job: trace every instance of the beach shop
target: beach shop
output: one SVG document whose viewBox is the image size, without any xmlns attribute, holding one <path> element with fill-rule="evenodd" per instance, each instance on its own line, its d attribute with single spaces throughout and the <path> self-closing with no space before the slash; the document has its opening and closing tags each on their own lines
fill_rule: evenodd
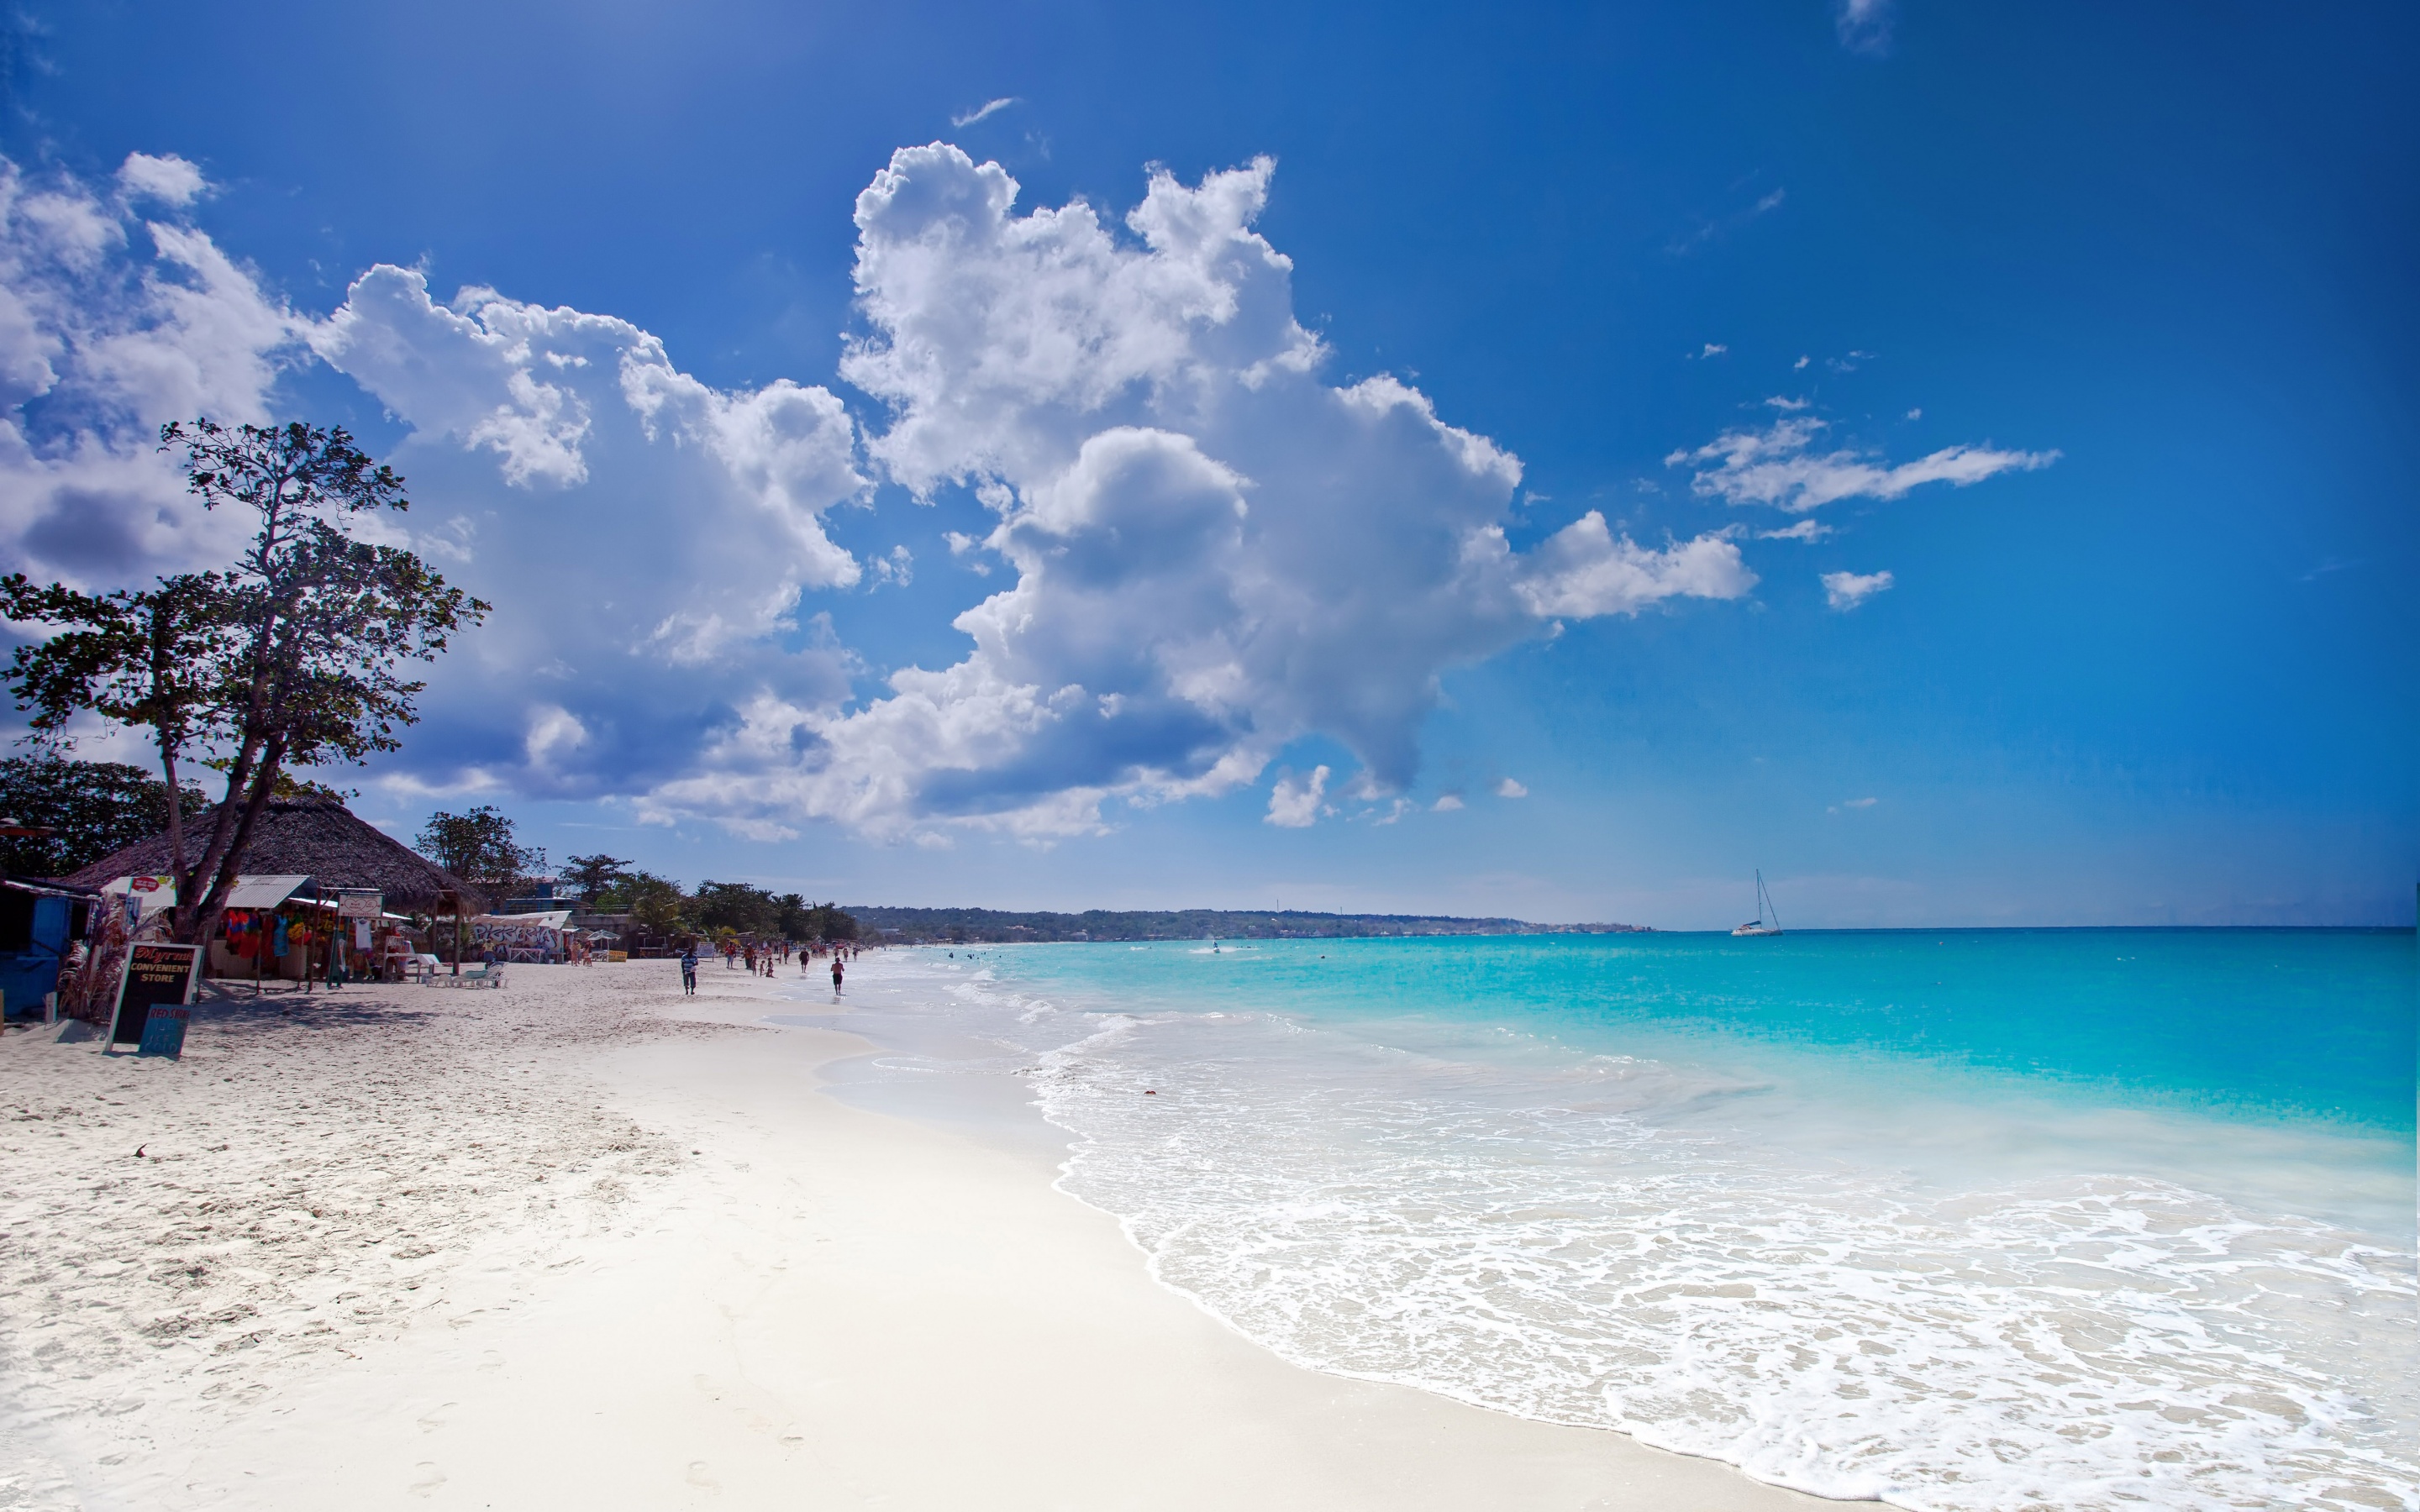
<svg viewBox="0 0 2420 1512">
<path fill-rule="evenodd" d="M 337 798 L 314 796 L 272 800 L 259 815 L 243 852 L 241 873 L 229 899 L 226 920 L 206 957 L 206 974 L 218 979 L 296 981 L 327 980 L 332 964 L 341 978 L 366 975 L 410 954 L 415 921 L 485 904 L 463 882 L 353 814 Z M 81 870 L 65 881 L 140 901 L 140 931 L 174 898 L 166 837 L 156 835 Z M 184 831 L 186 865 L 197 864 L 217 814 L 213 810 L 193 817 Z M 451 936 L 450 918 L 437 932 Z"/>
<path fill-rule="evenodd" d="M 240 875 L 232 886 L 218 932 L 209 942 L 203 967 L 206 978 L 301 982 L 328 977 L 333 953 L 343 942 L 336 900 L 325 896 L 308 874 Z M 164 914 L 178 900 L 171 877 L 145 875 L 114 879 L 100 889 L 103 900 L 130 902 L 134 917 L 132 939 L 165 937 Z"/>
</svg>

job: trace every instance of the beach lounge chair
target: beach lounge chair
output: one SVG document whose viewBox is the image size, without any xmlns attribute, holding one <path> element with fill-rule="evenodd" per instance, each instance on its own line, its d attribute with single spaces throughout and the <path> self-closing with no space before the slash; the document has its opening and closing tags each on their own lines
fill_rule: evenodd
<svg viewBox="0 0 2420 1512">
<path fill-rule="evenodd" d="M 481 986 L 501 988 L 504 981 L 505 963 L 500 961 L 465 965 L 457 980 L 463 987 Z"/>
</svg>

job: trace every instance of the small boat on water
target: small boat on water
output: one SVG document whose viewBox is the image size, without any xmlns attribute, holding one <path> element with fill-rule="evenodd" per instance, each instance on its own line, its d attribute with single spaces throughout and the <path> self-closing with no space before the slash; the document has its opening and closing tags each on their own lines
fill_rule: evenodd
<svg viewBox="0 0 2420 1512">
<path fill-rule="evenodd" d="M 1757 896 L 1759 913 L 1756 919 L 1739 926 L 1730 933 L 1735 937 L 1778 935 L 1784 933 L 1759 869 L 1756 873 Z"/>
</svg>

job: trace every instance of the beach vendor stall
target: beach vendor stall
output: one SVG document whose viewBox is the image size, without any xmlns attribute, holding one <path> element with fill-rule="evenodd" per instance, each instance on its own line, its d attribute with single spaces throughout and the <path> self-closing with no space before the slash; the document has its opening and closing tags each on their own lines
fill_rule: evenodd
<svg viewBox="0 0 2420 1512">
<path fill-rule="evenodd" d="M 381 892 L 371 888 L 344 888 L 338 894 L 338 960 L 347 978 L 397 981 L 403 980 L 406 963 L 417 951 L 408 935 L 410 918 L 385 910 Z"/>
<path fill-rule="evenodd" d="M 248 980 L 260 984 L 273 979 L 301 983 L 330 979 L 331 952 L 338 934 L 337 903 L 318 896 L 314 879 L 303 875 L 239 876 L 206 963 L 206 975 L 222 980 Z"/>
<path fill-rule="evenodd" d="M 379 912 L 365 919 L 345 917 L 342 899 L 326 896 L 312 876 L 297 873 L 238 876 L 204 959 L 203 975 L 209 980 L 338 985 L 375 970 L 378 929 L 398 930 L 409 921 Z M 166 916 L 177 901 L 174 886 L 163 876 L 116 878 L 101 889 L 101 899 L 129 910 L 128 920 L 118 932 L 127 941 L 166 936 Z M 356 950 L 352 937 L 358 929 L 365 943 Z M 108 949 L 97 946 L 96 960 Z"/>
<path fill-rule="evenodd" d="M 210 977 L 240 980 L 326 980 L 386 973 L 396 958 L 409 963 L 427 947 L 409 939 L 413 916 L 427 917 L 486 907 L 488 901 L 440 867 L 352 813 L 335 797 L 313 796 L 272 799 L 260 813 L 244 848 L 240 877 L 217 938 L 210 942 L 205 967 Z M 156 920 L 174 897 L 168 840 L 154 835 L 64 879 L 71 887 L 116 888 L 122 907 L 128 895 L 140 899 L 143 921 Z M 185 864 L 197 865 L 215 819 L 215 811 L 190 816 L 184 830 Z M 353 916 L 342 913 L 342 898 L 378 897 L 375 913 L 359 902 Z"/>
</svg>

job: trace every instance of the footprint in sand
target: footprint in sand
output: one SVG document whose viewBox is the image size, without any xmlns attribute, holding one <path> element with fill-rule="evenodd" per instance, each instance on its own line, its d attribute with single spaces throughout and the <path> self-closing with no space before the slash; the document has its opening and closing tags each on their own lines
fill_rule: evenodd
<svg viewBox="0 0 2420 1512">
<path fill-rule="evenodd" d="M 420 1473 L 420 1478 L 411 1483 L 410 1489 L 414 1494 L 424 1497 L 430 1496 L 447 1478 L 434 1461 L 421 1461 L 413 1467 Z"/>
<path fill-rule="evenodd" d="M 441 1405 L 414 1421 L 423 1432 L 434 1432 L 446 1425 L 446 1420 L 440 1415 L 458 1404 L 449 1402 Z"/>
<path fill-rule="evenodd" d="M 688 1468 L 686 1478 L 690 1485 L 709 1489 L 719 1489 L 719 1483 L 714 1477 L 706 1461 L 691 1461 Z"/>
</svg>

